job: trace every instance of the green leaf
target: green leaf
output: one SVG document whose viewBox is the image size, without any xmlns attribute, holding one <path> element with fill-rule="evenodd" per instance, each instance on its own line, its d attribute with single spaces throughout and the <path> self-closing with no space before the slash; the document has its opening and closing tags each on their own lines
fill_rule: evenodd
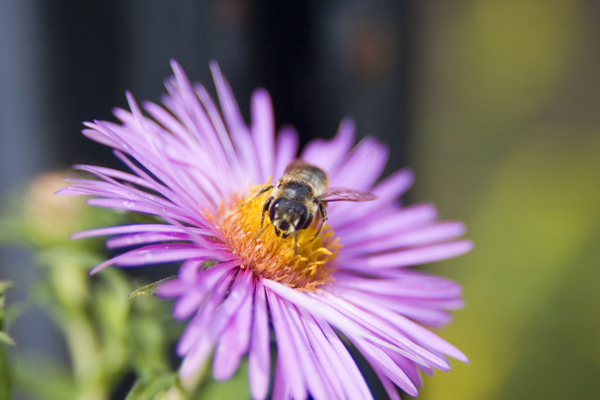
<svg viewBox="0 0 600 400">
<path fill-rule="evenodd" d="M 177 387 L 178 379 L 176 374 L 172 372 L 164 372 L 162 373 L 157 373 L 149 374 L 138 379 L 127 396 L 125 400 L 151 400 L 156 398 L 160 394 L 172 388 L 176 388 L 176 390 L 181 390 Z"/>
<path fill-rule="evenodd" d="M 5 349 L 0 345 L 0 399 L 11 399 L 11 381 L 12 375 L 10 370 L 10 366 L 6 358 L 5 353 Z"/>
<path fill-rule="evenodd" d="M 224 382 L 218 382 L 213 379 L 209 380 L 201 388 L 194 399 L 199 400 L 243 399 L 250 399 L 248 380 L 247 361 L 243 360 L 240 365 L 239 369 L 233 378 Z"/>
<path fill-rule="evenodd" d="M 76 398 L 76 388 L 71 376 L 69 369 L 52 359 L 38 353 L 30 353 L 16 358 L 15 379 L 15 384 L 28 395 L 36 399 L 53 400 L 71 400 Z"/>
<path fill-rule="evenodd" d="M 15 284 L 11 281 L 4 280 L 0 280 L 0 294 L 3 294 L 6 290 L 11 289 L 15 289 Z"/>
<path fill-rule="evenodd" d="M 17 347 L 16 346 L 15 340 L 6 333 L 2 331 L 0 331 L 0 342 L 4 342 L 4 343 L 9 345 L 13 347 Z"/>
<path fill-rule="evenodd" d="M 170 280 L 175 278 L 177 276 L 169 276 L 171 277 L 164 278 L 160 280 L 144 286 L 140 288 L 139 288 L 127 296 L 130 298 L 133 298 L 145 296 L 150 296 L 156 294 L 156 290 L 159 284 Z"/>
<path fill-rule="evenodd" d="M 3 308 L 5 305 L 5 291 L 9 289 L 14 289 L 15 287 L 14 283 L 10 281 L 4 280 L 0 280 L 0 308 Z M 0 311 L 0 324 L 2 318 L 1 309 Z"/>
</svg>

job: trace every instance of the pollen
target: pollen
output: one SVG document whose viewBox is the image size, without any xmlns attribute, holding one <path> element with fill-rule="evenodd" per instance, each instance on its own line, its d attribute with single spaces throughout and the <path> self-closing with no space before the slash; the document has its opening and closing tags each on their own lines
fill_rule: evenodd
<svg viewBox="0 0 600 400">
<path fill-rule="evenodd" d="M 315 237 L 320 219 L 316 217 L 310 227 L 297 232 L 298 250 L 295 255 L 293 234 L 286 238 L 277 237 L 273 227 L 269 225 L 261 234 L 261 215 L 263 206 L 269 195 L 268 193 L 258 196 L 254 195 L 262 186 L 257 186 L 251 189 L 249 196 L 238 200 L 234 199 L 227 205 L 223 204 L 212 218 L 224 236 L 226 243 L 241 261 L 241 268 L 249 268 L 255 276 L 271 279 L 302 291 L 311 291 L 330 281 L 329 275 L 335 270 L 333 262 L 341 245 L 330 227 L 325 225 L 319 236 Z M 263 228 L 271 223 L 267 212 L 264 219 Z"/>
</svg>

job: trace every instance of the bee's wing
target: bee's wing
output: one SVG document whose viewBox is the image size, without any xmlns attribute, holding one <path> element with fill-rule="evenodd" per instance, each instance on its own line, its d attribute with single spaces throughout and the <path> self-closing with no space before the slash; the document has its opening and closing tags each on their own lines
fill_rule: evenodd
<svg viewBox="0 0 600 400">
<path fill-rule="evenodd" d="M 355 190 L 344 188 L 339 188 L 334 187 L 329 189 L 326 193 L 318 197 L 318 199 L 325 202 L 342 201 L 362 202 L 366 201 L 370 201 L 374 200 L 378 198 L 377 196 L 369 193 L 362 192 Z"/>
</svg>

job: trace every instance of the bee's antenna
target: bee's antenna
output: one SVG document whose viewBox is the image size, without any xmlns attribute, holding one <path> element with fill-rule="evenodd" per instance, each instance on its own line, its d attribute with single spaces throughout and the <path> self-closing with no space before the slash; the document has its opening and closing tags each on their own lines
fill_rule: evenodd
<svg viewBox="0 0 600 400">
<path fill-rule="evenodd" d="M 297 256 L 298 254 L 298 245 L 297 232 L 295 228 L 296 227 L 292 227 L 294 228 L 293 232 L 294 236 L 294 256 Z"/>
<path fill-rule="evenodd" d="M 258 239 L 262 234 L 263 233 L 265 232 L 267 228 L 273 224 L 271 223 L 268 224 L 260 230 L 258 234 L 254 237 L 254 240 Z"/>
</svg>

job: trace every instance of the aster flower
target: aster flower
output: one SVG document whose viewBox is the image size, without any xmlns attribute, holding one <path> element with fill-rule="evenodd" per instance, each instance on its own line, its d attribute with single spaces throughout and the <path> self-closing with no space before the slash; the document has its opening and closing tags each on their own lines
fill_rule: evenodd
<svg viewBox="0 0 600 400">
<path fill-rule="evenodd" d="M 243 357 L 248 354 L 250 394 L 257 400 L 268 397 L 301 399 L 372 398 L 371 392 L 341 338 L 353 344 L 371 365 L 391 398 L 398 399 L 397 386 L 413 397 L 422 383 L 420 371 L 431 374 L 433 369 L 450 370 L 446 356 L 468 362 L 459 350 L 424 327 L 439 327 L 450 321 L 449 311 L 462 306 L 460 286 L 452 281 L 406 268 L 460 255 L 472 249 L 471 241 L 456 239 L 465 232 L 460 222 L 438 222 L 435 208 L 427 203 L 404 207 L 396 200 L 412 185 L 412 171 L 402 169 L 377 183 L 387 160 L 388 148 L 369 136 L 354 147 L 354 124 L 344 119 L 334 139 L 311 141 L 300 154 L 301 159 L 326 171 L 331 185 L 372 192 L 379 200 L 362 203 L 333 203 L 328 206 L 329 219 L 322 233 L 313 241 L 318 221 L 298 233 L 298 251 L 295 255 L 292 238 L 278 238 L 272 228 L 259 234 L 261 210 L 267 195 L 256 195 L 261 188 L 282 176 L 287 165 L 298 157 L 298 135 L 287 126 L 275 135 L 273 111 L 268 93 L 260 88 L 252 95 L 250 127 L 245 124 L 228 84 L 215 62 L 211 66 L 220 103 L 220 112 L 203 85 L 191 85 L 178 63 L 172 62 L 174 76 L 165 82 L 169 94 L 161 98 L 166 109 L 150 102 L 143 105 L 150 118 L 144 115 L 129 92 L 127 96 L 131 112 L 116 108 L 115 114 L 122 124 L 100 121 L 89 123 L 83 133 L 91 139 L 113 148 L 116 155 L 133 173 L 93 166 L 75 166 L 96 176 L 102 180 L 77 180 L 60 194 L 93 195 L 88 204 L 160 216 L 162 223 L 108 227 L 75 234 L 75 239 L 109 234 L 108 249 L 138 246 L 95 267 L 92 274 L 110 265 L 128 267 L 182 261 L 177 278 L 162 284 L 157 291 L 163 297 L 176 299 L 172 315 L 179 320 L 191 318 L 178 344 L 177 352 L 183 359 L 179 375 L 190 377 L 212 356 L 212 370 L 217 381 L 231 378 Z M 277 348 L 274 381 L 271 389 L 270 324 L 273 329 Z"/>
</svg>

